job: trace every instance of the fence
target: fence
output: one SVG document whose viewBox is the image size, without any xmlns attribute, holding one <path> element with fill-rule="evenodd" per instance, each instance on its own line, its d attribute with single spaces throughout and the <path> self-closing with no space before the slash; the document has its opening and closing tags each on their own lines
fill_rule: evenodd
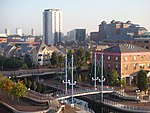
<svg viewBox="0 0 150 113">
<path fill-rule="evenodd" d="M 137 106 L 125 105 L 118 102 L 111 101 L 106 99 L 105 98 L 103 102 L 105 103 L 103 104 L 109 105 L 113 107 L 119 108 L 120 109 L 124 110 L 128 111 L 126 110 L 130 111 L 141 112 L 139 113 L 146 112 L 150 112 L 150 107 L 148 106 Z"/>
</svg>

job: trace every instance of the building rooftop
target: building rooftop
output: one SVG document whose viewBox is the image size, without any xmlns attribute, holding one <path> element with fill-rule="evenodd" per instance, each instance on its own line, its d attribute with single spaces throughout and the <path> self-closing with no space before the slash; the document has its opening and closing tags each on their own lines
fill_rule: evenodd
<svg viewBox="0 0 150 113">
<path fill-rule="evenodd" d="M 113 46 L 104 50 L 106 52 L 120 53 L 125 53 L 128 52 L 126 53 L 137 52 L 150 52 L 150 50 L 134 45 L 130 44 L 118 44 L 120 45 Z"/>
</svg>

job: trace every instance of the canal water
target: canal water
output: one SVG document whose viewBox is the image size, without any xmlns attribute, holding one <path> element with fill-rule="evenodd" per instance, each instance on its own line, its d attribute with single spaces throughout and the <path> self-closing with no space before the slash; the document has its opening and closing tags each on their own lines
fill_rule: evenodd
<svg viewBox="0 0 150 113">
<path fill-rule="evenodd" d="M 104 105 L 93 100 L 89 99 L 85 97 L 77 97 L 77 99 L 84 101 L 86 101 L 84 102 L 88 104 L 88 106 L 87 104 L 88 108 L 92 109 L 95 113 L 130 113 L 126 111 L 123 111 L 115 109 L 112 107 Z"/>
</svg>

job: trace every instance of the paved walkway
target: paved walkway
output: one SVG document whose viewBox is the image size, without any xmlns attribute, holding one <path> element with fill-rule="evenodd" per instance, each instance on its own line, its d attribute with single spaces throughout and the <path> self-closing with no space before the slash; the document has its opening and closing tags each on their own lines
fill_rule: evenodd
<svg viewBox="0 0 150 113">
<path fill-rule="evenodd" d="M 15 97 L 13 101 L 11 97 L 11 96 L 6 93 L 0 91 L 0 101 L 4 102 L 5 103 L 19 111 L 25 111 L 32 112 L 37 111 L 44 110 L 48 109 L 48 106 L 46 106 L 42 105 L 44 106 L 40 106 L 34 105 L 28 102 L 26 102 L 21 99 L 20 99 L 18 103 L 18 101 Z"/>
</svg>

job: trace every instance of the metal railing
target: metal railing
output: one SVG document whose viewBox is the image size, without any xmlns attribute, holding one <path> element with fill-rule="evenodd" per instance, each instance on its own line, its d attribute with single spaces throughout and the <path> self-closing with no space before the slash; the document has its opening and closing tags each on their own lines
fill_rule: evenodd
<svg viewBox="0 0 150 113">
<path fill-rule="evenodd" d="M 93 95 L 95 93 L 100 93 L 101 91 L 99 87 L 96 91 L 94 87 L 84 87 L 82 88 L 74 88 L 74 95 L 80 94 L 78 95 L 82 94 L 81 95 L 84 93 L 90 93 L 91 92 L 92 93 L 93 91 Z M 66 95 L 64 91 L 62 91 L 54 92 L 53 95 L 53 97 L 57 98 L 71 96 L 71 90 L 70 88 L 67 92 L 69 93 L 67 94 Z M 110 88 L 104 88 L 104 90 L 102 91 L 106 92 L 110 93 L 108 92 L 112 92 L 114 91 Z"/>
<path fill-rule="evenodd" d="M 139 113 L 146 112 L 150 112 L 150 107 L 148 106 L 137 106 L 125 105 L 118 102 L 111 101 L 106 99 L 104 99 L 103 103 L 107 105 L 109 105 L 120 109 L 124 110 L 128 111 L 126 110 L 130 111 L 141 112 Z"/>
</svg>

